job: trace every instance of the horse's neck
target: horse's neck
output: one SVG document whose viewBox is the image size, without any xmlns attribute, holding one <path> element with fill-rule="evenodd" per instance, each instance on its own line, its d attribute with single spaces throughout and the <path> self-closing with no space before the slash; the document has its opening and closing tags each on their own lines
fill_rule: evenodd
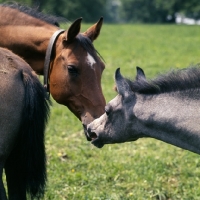
<svg viewBox="0 0 200 200">
<path fill-rule="evenodd" d="M 200 117 L 200 93 L 194 91 L 193 94 L 185 92 L 184 97 L 180 92 L 177 96 L 175 92 L 174 95 L 164 94 L 158 95 L 151 97 L 145 97 L 145 101 L 141 95 L 138 99 L 140 102 L 135 105 L 134 109 L 134 113 L 141 123 L 141 131 L 146 135 L 144 136 L 155 138 L 179 147 L 198 153 L 200 153 L 200 125 L 199 121 Z"/>
<path fill-rule="evenodd" d="M 46 23 L 39 20 L 38 23 L 30 23 L 29 25 L 26 23 L 18 25 L 17 26 L 15 21 L 15 25 L 11 22 L 6 24 L 5 19 L 1 18 L 0 19 L 0 47 L 4 47 L 9 49 L 26 60 L 35 71 L 40 74 L 43 74 L 43 69 L 45 54 L 49 40 L 50 38 L 53 34 L 58 28 L 52 25 Z"/>
</svg>

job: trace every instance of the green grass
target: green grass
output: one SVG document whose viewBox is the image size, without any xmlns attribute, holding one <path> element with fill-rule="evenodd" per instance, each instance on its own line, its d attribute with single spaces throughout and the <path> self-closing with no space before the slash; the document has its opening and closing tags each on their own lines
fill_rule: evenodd
<svg viewBox="0 0 200 200">
<path fill-rule="evenodd" d="M 46 147 L 48 158 L 48 182 L 45 200 L 124 200 L 148 200 L 146 199 L 174 200 L 178 199 L 185 200 L 200 199 L 200 156 L 153 139 L 140 139 L 135 142 L 121 144 L 107 145 L 101 149 L 96 148 L 86 140 L 82 130 L 81 124 L 68 109 L 54 102 L 51 111 L 51 117 L 46 132 Z M 146 74 L 147 78 L 152 78 L 161 73 L 173 68 L 184 68 L 190 65 L 200 62 L 200 28 L 196 26 L 154 25 L 103 25 L 101 33 L 98 39 L 93 43 L 106 62 L 106 68 L 103 74 L 102 81 L 102 88 L 107 101 L 111 100 L 116 94 L 113 90 L 114 82 L 113 76 L 116 68 L 120 67 L 123 75 L 129 77 L 135 77 L 136 72 L 135 67 L 139 66 L 143 68 Z M 90 25 L 83 25 L 82 30 L 84 31 Z"/>
</svg>

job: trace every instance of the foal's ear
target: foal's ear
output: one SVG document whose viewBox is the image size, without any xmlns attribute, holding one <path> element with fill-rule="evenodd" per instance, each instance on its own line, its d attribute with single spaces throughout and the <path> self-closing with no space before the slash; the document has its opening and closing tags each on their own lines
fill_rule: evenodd
<svg viewBox="0 0 200 200">
<path fill-rule="evenodd" d="M 121 74 L 120 72 L 120 68 L 118 68 L 115 73 L 115 80 L 117 88 L 118 93 L 121 95 L 126 97 L 131 91 L 129 84 L 127 82 Z"/>
<path fill-rule="evenodd" d="M 81 28 L 81 24 L 82 18 L 79 18 L 73 22 L 69 28 L 66 34 L 66 40 L 69 41 L 73 40 L 79 33 Z"/>
<path fill-rule="evenodd" d="M 103 17 L 101 17 L 98 22 L 86 30 L 83 34 L 84 35 L 88 37 L 89 37 L 92 42 L 99 36 L 100 32 L 103 22 Z"/>
<path fill-rule="evenodd" d="M 141 68 L 137 66 L 137 68 L 136 66 L 137 72 L 136 79 L 137 81 L 146 79 L 146 77 L 144 71 L 141 69 L 143 68 Z"/>
</svg>

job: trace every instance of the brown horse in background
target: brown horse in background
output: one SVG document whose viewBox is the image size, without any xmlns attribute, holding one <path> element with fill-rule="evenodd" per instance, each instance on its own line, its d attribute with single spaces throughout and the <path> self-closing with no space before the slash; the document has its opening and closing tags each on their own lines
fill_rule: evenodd
<svg viewBox="0 0 200 200">
<path fill-rule="evenodd" d="M 38 199 L 43 196 L 45 188 L 46 178 L 46 159 L 44 139 L 45 126 L 48 120 L 49 108 L 48 102 L 46 100 L 46 93 L 36 74 L 28 64 L 22 59 L 10 51 L 0 47 L 0 200 L 7 200 L 6 194 L 2 179 L 3 167 L 5 170 L 8 196 L 9 200 L 26 200 L 26 193 L 30 195 L 31 199 L 36 198 Z"/>
<path fill-rule="evenodd" d="M 24 59 L 32 68 L 37 74 L 43 75 L 46 79 L 47 89 L 49 89 L 52 96 L 57 102 L 66 106 L 81 120 L 85 131 L 86 131 L 86 125 L 104 113 L 105 101 L 101 87 L 101 76 L 105 67 L 92 43 L 99 35 L 103 21 L 102 17 L 97 23 L 90 27 L 87 31 L 80 33 L 81 22 L 81 18 L 72 23 L 68 30 L 64 31 L 59 29 L 57 19 L 51 16 L 48 16 L 33 9 L 15 4 L 8 5 L 0 5 L 0 46 L 9 49 Z M 48 50 L 48 46 L 51 38 L 54 38 L 54 44 L 52 44 L 52 49 L 50 49 L 49 64 L 47 58 L 47 63 L 50 67 L 48 71 L 44 69 L 45 57 Z"/>
</svg>

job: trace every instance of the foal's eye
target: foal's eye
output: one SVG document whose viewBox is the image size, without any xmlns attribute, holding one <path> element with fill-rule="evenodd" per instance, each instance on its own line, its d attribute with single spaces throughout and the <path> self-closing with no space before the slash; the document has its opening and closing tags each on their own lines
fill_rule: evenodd
<svg viewBox="0 0 200 200">
<path fill-rule="evenodd" d="M 67 66 L 68 72 L 69 74 L 73 76 L 77 76 L 78 75 L 78 71 L 75 66 L 71 65 L 69 65 Z"/>
<path fill-rule="evenodd" d="M 105 112 L 107 116 L 110 114 L 110 108 L 107 106 L 105 106 Z"/>
</svg>

